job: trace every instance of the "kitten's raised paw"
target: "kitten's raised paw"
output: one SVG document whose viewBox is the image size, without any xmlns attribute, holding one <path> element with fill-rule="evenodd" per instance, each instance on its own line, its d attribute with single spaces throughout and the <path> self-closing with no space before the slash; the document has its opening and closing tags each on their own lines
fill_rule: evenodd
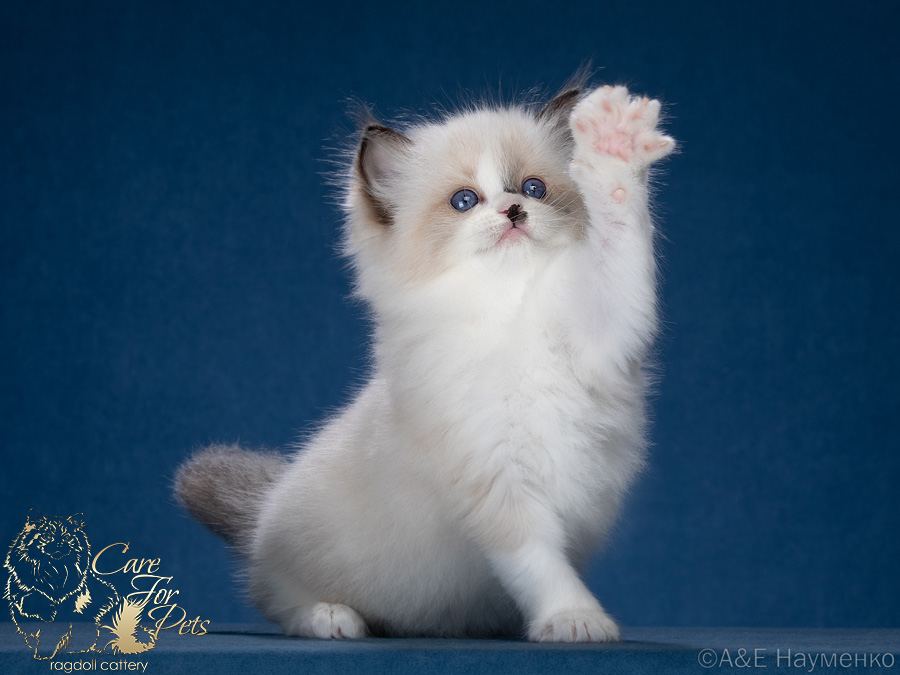
<svg viewBox="0 0 900 675">
<path fill-rule="evenodd" d="M 536 622 L 529 629 L 528 640 L 535 642 L 614 642 L 620 640 L 620 632 L 616 623 L 601 609 L 590 608 L 569 610 L 559 612 L 544 620 Z"/>
<path fill-rule="evenodd" d="M 364 620 L 356 611 L 346 605 L 335 603 L 317 603 L 299 610 L 290 625 L 283 626 L 285 633 L 292 636 L 328 639 L 362 638 L 367 636 L 367 628 Z"/>
<path fill-rule="evenodd" d="M 674 140 L 657 130 L 660 108 L 660 101 L 630 96 L 626 88 L 622 86 L 605 86 L 592 92 L 575 107 L 569 121 L 578 149 L 576 160 L 598 155 L 617 158 L 640 167 L 646 166 L 668 155 L 675 147 Z"/>
</svg>

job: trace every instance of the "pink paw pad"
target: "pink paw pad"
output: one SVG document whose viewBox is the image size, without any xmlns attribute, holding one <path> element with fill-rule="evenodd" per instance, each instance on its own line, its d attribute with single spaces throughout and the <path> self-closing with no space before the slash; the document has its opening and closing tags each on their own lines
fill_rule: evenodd
<svg viewBox="0 0 900 675">
<path fill-rule="evenodd" d="M 613 132 L 607 136 L 596 141 L 594 146 L 597 151 L 619 157 L 627 161 L 631 157 L 633 150 L 631 139 L 624 135 Z"/>
<path fill-rule="evenodd" d="M 634 161 L 639 164 L 648 164 L 668 154 L 674 149 L 674 141 L 657 130 L 656 125 L 659 117 L 660 105 L 658 101 L 630 96 L 625 88 L 606 86 L 593 92 L 576 107 L 572 119 L 572 126 L 579 143 L 591 148 L 594 152 L 619 158 L 627 162 Z"/>
</svg>

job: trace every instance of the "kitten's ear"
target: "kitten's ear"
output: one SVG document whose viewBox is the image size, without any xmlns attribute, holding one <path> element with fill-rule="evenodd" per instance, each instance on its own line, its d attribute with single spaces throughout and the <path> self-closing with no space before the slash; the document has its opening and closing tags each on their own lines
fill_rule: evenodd
<svg viewBox="0 0 900 675">
<path fill-rule="evenodd" d="M 391 222 L 387 188 L 393 177 L 397 176 L 411 142 L 407 137 L 385 126 L 378 124 L 369 124 L 363 132 L 357 155 L 355 167 L 357 176 L 364 193 L 370 200 L 378 220 L 387 226 Z"/>
<path fill-rule="evenodd" d="M 581 98 L 582 92 L 580 88 L 572 88 L 561 93 L 549 102 L 538 112 L 537 117 L 538 121 L 546 121 L 556 128 L 568 129 L 568 120 L 574 107 Z"/>
<path fill-rule="evenodd" d="M 78 513 L 74 514 L 68 518 L 68 522 L 69 522 L 77 528 L 83 528 L 85 524 L 84 514 Z"/>
</svg>

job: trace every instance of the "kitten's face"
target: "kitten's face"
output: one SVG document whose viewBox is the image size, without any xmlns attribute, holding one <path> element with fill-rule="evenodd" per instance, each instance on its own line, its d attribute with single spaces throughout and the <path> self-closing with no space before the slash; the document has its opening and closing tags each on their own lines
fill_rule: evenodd
<svg viewBox="0 0 900 675">
<path fill-rule="evenodd" d="M 520 265 L 550 252 L 580 236 L 585 210 L 579 192 L 567 173 L 571 150 L 567 128 L 551 116 L 537 116 L 524 109 L 479 110 L 449 119 L 444 123 L 413 128 L 405 137 L 383 128 L 364 138 L 357 167 L 351 230 L 354 248 L 375 245 L 374 257 L 363 254 L 369 264 L 388 265 L 410 280 L 429 278 L 479 258 L 491 263 Z"/>
<path fill-rule="evenodd" d="M 49 559 L 58 561 L 66 558 L 79 559 L 81 553 L 86 549 L 86 541 L 80 526 L 80 522 L 73 517 L 67 520 L 58 517 L 44 516 L 23 533 L 20 548 L 24 557 L 39 561 Z"/>
</svg>

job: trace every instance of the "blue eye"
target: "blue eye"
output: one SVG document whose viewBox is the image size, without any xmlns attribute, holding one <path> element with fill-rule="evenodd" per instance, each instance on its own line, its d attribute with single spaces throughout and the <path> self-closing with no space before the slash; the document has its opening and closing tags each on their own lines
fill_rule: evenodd
<svg viewBox="0 0 900 675">
<path fill-rule="evenodd" d="M 546 193 L 546 186 L 539 178 L 530 178 L 525 180 L 522 186 L 522 193 L 526 196 L 532 197 L 538 199 L 542 199 Z"/>
<path fill-rule="evenodd" d="M 478 202 L 478 196 L 473 190 L 467 189 L 463 189 L 456 192 L 450 199 L 451 204 L 457 211 L 464 212 L 475 206 Z"/>
</svg>

